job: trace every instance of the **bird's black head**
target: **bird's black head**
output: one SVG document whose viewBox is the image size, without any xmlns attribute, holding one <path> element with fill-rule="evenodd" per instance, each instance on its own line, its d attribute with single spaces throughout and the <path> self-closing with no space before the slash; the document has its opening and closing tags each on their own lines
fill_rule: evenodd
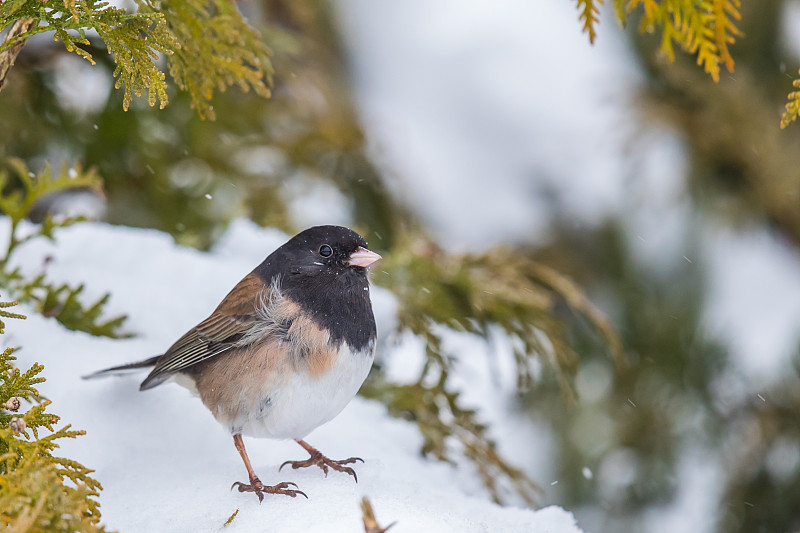
<svg viewBox="0 0 800 533">
<path fill-rule="evenodd" d="M 299 304 L 304 311 L 312 315 L 320 325 L 328 329 L 334 341 L 346 340 L 353 349 L 361 349 L 374 339 L 375 327 L 370 300 L 366 267 L 378 260 L 380 256 L 368 250 L 366 241 L 358 234 L 350 229 L 338 226 L 316 226 L 299 233 L 271 254 L 255 271 L 267 285 L 279 283 L 282 294 Z"/>
<path fill-rule="evenodd" d="M 381 257 L 368 251 L 366 241 L 357 233 L 347 228 L 339 226 L 317 226 L 308 229 L 296 235 L 280 248 L 291 266 L 285 270 L 285 277 L 322 275 L 329 276 L 339 276 L 346 273 L 348 268 L 356 274 L 365 275 L 365 266 Z M 365 261 L 359 262 L 359 259 L 368 259 Z M 372 261 L 368 260 L 371 256 Z"/>
</svg>

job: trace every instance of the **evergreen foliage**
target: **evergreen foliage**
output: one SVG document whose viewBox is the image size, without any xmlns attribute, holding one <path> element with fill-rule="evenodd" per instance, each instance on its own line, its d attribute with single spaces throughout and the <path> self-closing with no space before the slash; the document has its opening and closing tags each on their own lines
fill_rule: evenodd
<svg viewBox="0 0 800 533">
<path fill-rule="evenodd" d="M 152 1 L 139 0 L 139 11 L 164 15 L 170 32 L 178 44 L 168 58 L 169 71 L 178 86 L 189 93 L 194 107 L 202 117 L 215 118 L 213 107 L 209 104 L 215 89 L 225 91 L 228 86 L 237 85 L 244 93 L 252 88 L 257 95 L 269 98 L 273 72 L 270 60 L 271 53 L 256 30 L 245 23 L 232 0 L 172 0 Z"/>
<path fill-rule="evenodd" d="M 51 217 L 47 217 L 37 232 L 31 233 L 24 237 L 19 237 L 19 225 L 31 212 L 36 202 L 50 194 L 75 188 L 85 188 L 102 191 L 102 183 L 94 170 L 84 171 L 80 166 L 70 169 L 64 164 L 57 176 L 54 176 L 48 164 L 38 175 L 31 172 L 22 160 L 10 157 L 8 163 L 18 183 L 12 187 L 12 176 L 5 171 L 0 170 L 0 209 L 11 220 L 10 236 L 6 252 L 0 261 L 0 265 L 6 266 L 11 255 L 18 245 L 39 235 L 52 239 L 52 231 L 57 226 L 63 227 L 76 221 L 68 219 L 57 222 Z"/>
<path fill-rule="evenodd" d="M 376 279 L 396 294 L 400 303 L 399 315 L 400 331 L 409 331 L 428 340 L 428 362 L 423 374 L 435 367 L 447 372 L 452 359 L 441 353 L 436 327 L 442 325 L 489 339 L 491 326 L 499 326 L 516 342 L 515 353 L 519 390 L 525 390 L 531 383 L 530 357 L 537 356 L 551 363 L 567 395 L 573 395 L 569 377 L 574 371 L 578 358 L 568 342 L 566 324 L 556 312 L 557 304 L 565 303 L 575 312 L 586 318 L 601 336 L 620 366 L 623 362 L 622 348 L 612 328 L 588 300 L 579 288 L 566 278 L 508 248 L 497 248 L 480 255 L 457 255 L 444 253 L 429 241 L 403 242 L 383 266 L 388 275 Z"/>
<path fill-rule="evenodd" d="M 33 230 L 23 236 L 21 224 L 30 214 L 37 202 L 48 195 L 71 189 L 81 188 L 102 191 L 102 182 L 94 170 L 85 171 L 79 166 L 69 169 L 65 164 L 56 176 L 47 165 L 39 174 L 31 173 L 22 161 L 10 158 L 9 164 L 17 181 L 16 187 L 10 188 L 11 176 L 6 172 L 0 171 L 0 208 L 10 219 L 8 243 L 4 256 L 0 260 L 0 284 L 18 300 L 35 304 L 37 311 L 46 316 L 53 316 L 69 329 L 85 331 L 95 335 L 114 337 L 126 336 L 119 331 L 126 317 L 122 315 L 105 320 L 102 319 L 103 309 L 111 295 L 107 294 L 85 307 L 78 298 L 85 286 L 70 287 L 66 284 L 56 285 L 47 281 L 44 272 L 31 279 L 26 279 L 18 268 L 10 268 L 9 261 L 17 247 L 33 238 L 42 237 L 53 239 L 55 229 L 68 226 L 82 219 L 68 218 L 56 219 L 49 215 Z"/>
<path fill-rule="evenodd" d="M 624 24 L 629 17 L 635 14 L 639 21 L 639 31 L 643 34 L 661 33 L 660 52 L 672 63 L 675 59 L 675 44 L 689 54 L 696 54 L 696 61 L 715 82 L 719 81 L 721 64 L 732 73 L 736 64 L 729 49 L 742 34 L 737 25 L 741 18 L 741 0 L 613 0 L 615 11 L 620 22 Z M 576 0 L 583 31 L 588 35 L 590 43 L 594 43 L 597 36 L 599 7 L 604 0 Z M 780 124 L 783 129 L 796 120 L 800 114 L 800 91 L 791 91 Z M 794 88 L 800 88 L 800 79 L 792 81 Z"/>
<path fill-rule="evenodd" d="M 594 44 L 596 37 L 596 27 L 598 23 L 599 7 L 599 3 L 603 0 L 577 0 L 578 8 L 580 12 L 579 17 L 583 25 L 583 31 L 588 34 L 590 43 Z"/>
<path fill-rule="evenodd" d="M 234 520 L 238 514 L 239 513 L 239 509 L 237 508 L 226 521 L 223 525 L 223 529 L 224 528 L 230 525 Z"/>
<path fill-rule="evenodd" d="M 651 34 L 661 31 L 660 52 L 672 63 L 675 59 L 675 44 L 689 54 L 696 54 L 696 61 L 716 83 L 720 77 L 720 65 L 724 65 L 728 72 L 734 72 L 735 64 L 730 48 L 742 34 L 737 25 L 741 17 L 741 0 L 612 0 L 618 18 L 623 25 L 627 18 L 634 14 L 638 17 L 640 34 Z M 576 0 L 580 19 L 591 43 L 595 42 L 599 6 L 603 0 Z M 785 129 L 800 116 L 800 91 L 791 91 L 779 124 Z M 800 88 L 800 79 L 793 80 L 793 87 Z"/>
<path fill-rule="evenodd" d="M 459 447 L 457 451 L 469 460 L 478 472 L 484 484 L 496 502 L 501 503 L 505 492 L 511 490 L 530 504 L 535 504 L 540 491 L 539 487 L 521 470 L 513 465 L 497 451 L 497 442 L 489 436 L 489 427 L 480 421 L 476 410 L 465 408 L 461 405 L 459 392 L 447 388 L 447 372 L 439 368 L 439 375 L 432 386 L 423 382 L 424 375 L 414 384 L 398 384 L 389 382 L 381 378 L 370 378 L 358 394 L 385 403 L 390 415 L 415 423 L 423 437 L 422 454 L 441 461 L 454 463 L 456 458 L 452 446 L 455 442 Z M 425 350 L 431 350 L 429 342 Z"/>
<path fill-rule="evenodd" d="M 565 303 L 574 314 L 592 326 L 611 353 L 618 368 L 624 365 L 624 356 L 620 342 L 612 328 L 576 285 L 565 277 L 507 248 L 498 248 L 481 255 L 447 255 L 427 241 L 406 239 L 383 263 L 384 276 L 376 275 L 376 282 L 385 285 L 399 298 L 397 337 L 408 331 L 425 339 L 426 359 L 417 381 L 411 384 L 394 384 L 379 377 L 368 382 L 360 394 L 386 403 L 390 414 L 415 422 L 424 438 L 422 453 L 443 461 L 454 461 L 452 439 L 459 444 L 459 451 L 471 461 L 496 501 L 502 501 L 504 491 L 511 489 L 532 505 L 536 500 L 538 487 L 520 470 L 498 453 L 496 443 L 475 410 L 463 407 L 459 393 L 448 380 L 451 370 L 458 364 L 459 354 L 443 350 L 441 333 L 443 327 L 474 334 L 477 338 L 490 339 L 492 327 L 500 327 L 512 340 L 517 371 L 517 389 L 522 394 L 533 384 L 532 361 L 537 358 L 552 369 L 566 396 L 574 400 L 572 378 L 579 362 L 568 337 L 567 316 L 560 316 L 556 308 Z"/>
<path fill-rule="evenodd" d="M 793 80 L 792 84 L 794 88 L 799 89 L 788 94 L 788 101 L 785 106 L 785 111 L 782 116 L 781 121 L 781 128 L 786 128 L 800 116 L 800 78 Z"/>
<path fill-rule="evenodd" d="M 76 461 L 52 455 L 60 439 L 78 437 L 86 432 L 70 429 L 69 425 L 55 429 L 60 417 L 47 411 L 50 401 L 42 401 L 36 386 L 46 380 L 40 375 L 44 367 L 35 363 L 25 373 L 14 367 L 14 348 L 8 348 L 0 354 L 0 462 L 0 526 L 14 532 L 98 532 L 106 530 L 100 523 L 100 513 L 97 498 L 102 487 L 91 475 L 92 471 Z M 23 402 L 32 404 L 27 411 L 19 412 Z M 13 306 L 17 302 L 2 302 L 3 307 Z M 11 317 L 5 310 L 2 316 Z M 26 318 L 15 314 L 12 318 Z"/>
<path fill-rule="evenodd" d="M 148 105 L 153 106 L 158 102 L 162 108 L 168 103 L 166 76 L 158 67 L 159 53 L 167 57 L 168 69 L 177 86 L 191 95 L 192 103 L 202 117 L 214 118 L 213 109 L 208 102 L 216 89 L 222 91 L 234 84 L 246 91 L 251 88 L 261 96 L 269 96 L 272 72 L 268 49 L 261 40 L 258 33 L 245 22 L 233 3 L 223 0 L 137 0 L 138 12 L 130 13 L 105 1 L 91 0 L 64 0 L 63 5 L 42 0 L 10 0 L 0 4 L 0 29 L 20 20 L 26 21 L 27 31 L 6 38 L 0 46 L 0 54 L 36 34 L 52 31 L 55 40 L 62 41 L 67 51 L 75 53 L 94 64 L 95 60 L 88 48 L 91 43 L 86 31 L 95 30 L 116 62 L 114 73 L 117 88 L 124 88 L 123 107 L 127 110 L 135 95 L 140 96 L 147 92 Z"/>
<path fill-rule="evenodd" d="M 5 309 L 17 305 L 17 302 L 0 302 L 0 317 L 9 318 L 22 319 L 27 318 L 23 315 L 19 314 L 8 311 Z M 5 333 L 5 324 L 0 318 L 0 334 Z"/>
<path fill-rule="evenodd" d="M 734 22 L 741 19 L 740 8 L 740 0 L 613 0 L 618 19 L 624 23 L 626 18 L 635 12 L 640 17 L 639 28 L 640 33 L 650 33 L 661 32 L 661 51 L 671 62 L 675 59 L 674 44 L 678 46 L 688 53 L 697 55 L 697 62 L 715 81 L 719 81 L 720 63 L 724 64 L 729 72 L 734 71 L 734 61 L 730 53 L 729 47 L 741 33 Z M 584 30 L 593 44 L 596 37 L 598 7 L 602 0 L 576 0 Z"/>
</svg>

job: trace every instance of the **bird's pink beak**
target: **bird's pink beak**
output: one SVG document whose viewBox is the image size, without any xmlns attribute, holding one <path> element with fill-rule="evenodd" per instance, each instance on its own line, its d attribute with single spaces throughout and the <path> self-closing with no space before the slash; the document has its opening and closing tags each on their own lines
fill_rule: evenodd
<svg viewBox="0 0 800 533">
<path fill-rule="evenodd" d="M 366 267 L 381 259 L 380 255 L 363 247 L 360 247 L 349 256 L 348 266 L 353 266 Z"/>
</svg>

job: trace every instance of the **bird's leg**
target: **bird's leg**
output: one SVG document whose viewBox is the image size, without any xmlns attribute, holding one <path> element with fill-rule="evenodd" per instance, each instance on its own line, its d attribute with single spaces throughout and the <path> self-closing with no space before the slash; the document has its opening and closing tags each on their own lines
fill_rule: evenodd
<svg viewBox="0 0 800 533">
<path fill-rule="evenodd" d="M 267 486 L 263 485 L 255 473 L 250 463 L 241 435 L 238 434 L 233 436 L 235 446 L 242 458 L 246 467 L 249 477 L 250 485 L 239 482 L 235 482 L 231 488 L 236 487 L 241 492 L 254 492 L 258 497 L 260 502 L 263 501 L 263 494 L 282 494 L 290 496 L 294 498 L 299 494 L 307 498 L 307 495 L 301 491 L 287 488 L 290 486 L 298 487 L 296 484 L 289 482 L 283 482 L 273 486 Z"/>
<path fill-rule="evenodd" d="M 364 462 L 362 458 L 354 457 L 342 460 L 333 460 L 328 458 L 303 440 L 297 439 L 296 442 L 309 452 L 310 458 L 303 461 L 287 461 L 282 464 L 279 471 L 286 465 L 291 465 L 293 469 L 308 467 L 316 465 L 322 469 L 326 476 L 329 468 L 352 475 L 357 483 L 357 475 L 353 469 L 344 465 L 350 464 L 359 461 Z"/>
</svg>

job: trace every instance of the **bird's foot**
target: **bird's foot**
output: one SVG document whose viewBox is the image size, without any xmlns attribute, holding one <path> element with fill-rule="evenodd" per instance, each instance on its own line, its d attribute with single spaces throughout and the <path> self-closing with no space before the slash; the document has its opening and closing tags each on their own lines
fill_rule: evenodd
<svg viewBox="0 0 800 533">
<path fill-rule="evenodd" d="M 310 458 L 302 461 L 286 461 L 280 466 L 279 471 L 286 465 L 290 465 L 294 469 L 309 467 L 315 465 L 322 469 L 326 477 L 329 468 L 336 471 L 346 473 L 353 476 L 356 482 L 358 481 L 356 473 L 352 468 L 345 466 L 359 461 L 363 463 L 363 459 L 357 457 L 353 457 L 342 460 L 332 460 L 323 455 L 317 450 L 310 452 Z"/>
<path fill-rule="evenodd" d="M 301 491 L 288 488 L 291 486 L 297 487 L 296 484 L 289 482 L 283 482 L 273 486 L 264 486 L 257 477 L 250 478 L 250 484 L 245 484 L 240 482 L 236 482 L 232 485 L 231 490 L 235 487 L 241 492 L 253 492 L 257 495 L 259 502 L 263 501 L 264 494 L 280 494 L 287 495 L 293 498 L 300 494 L 308 499 L 307 495 Z"/>
</svg>

